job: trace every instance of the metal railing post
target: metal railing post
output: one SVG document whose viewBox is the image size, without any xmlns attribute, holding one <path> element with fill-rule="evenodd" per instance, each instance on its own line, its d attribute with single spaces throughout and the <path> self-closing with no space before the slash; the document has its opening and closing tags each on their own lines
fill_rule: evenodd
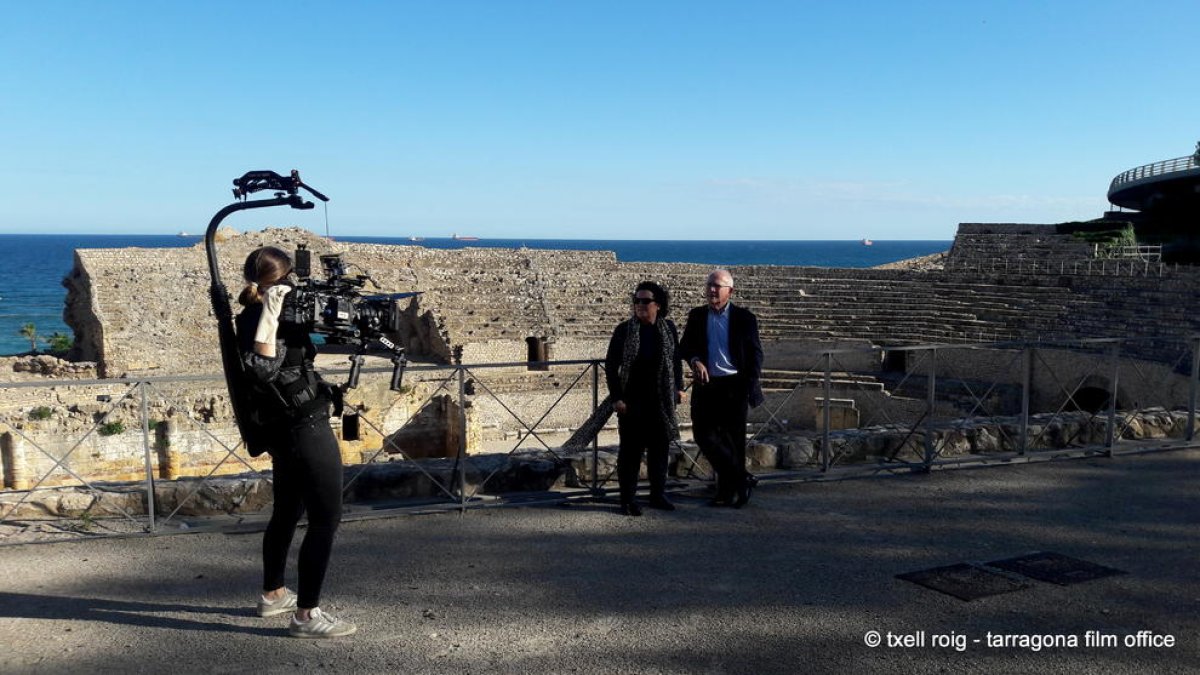
<svg viewBox="0 0 1200 675">
<path fill-rule="evenodd" d="M 142 382 L 138 385 L 140 389 L 140 411 L 146 478 L 146 498 L 148 521 L 148 531 L 152 533 L 156 531 L 155 510 L 155 497 L 153 469 L 149 439 L 149 430 L 148 407 L 146 389 L 148 383 Z"/>
<path fill-rule="evenodd" d="M 598 494 L 600 490 L 598 470 L 598 458 L 599 438 L 600 430 L 598 430 L 592 440 L 593 450 L 593 458 L 591 470 L 592 475 L 591 486 L 591 490 L 594 494 Z M 593 414 L 598 409 L 599 405 L 598 393 L 599 389 L 599 379 L 600 361 L 597 360 L 592 363 L 593 374 L 592 381 L 592 392 Z"/>
<path fill-rule="evenodd" d="M 830 442 L 831 410 L 831 381 L 833 356 L 831 352 L 826 352 L 826 361 L 824 377 L 824 397 L 822 409 L 822 433 L 821 464 L 823 472 L 828 472 L 832 462 Z"/>
<path fill-rule="evenodd" d="M 1111 369 L 1111 393 L 1109 397 L 1105 438 L 1105 456 L 1112 457 L 1115 441 L 1115 433 L 1117 398 L 1119 386 L 1119 372 L 1120 364 L 1119 359 L 1120 345 L 1118 341 L 1114 341 L 1110 349 Z"/>
<path fill-rule="evenodd" d="M 458 363 L 458 401 L 460 421 L 459 425 L 458 462 L 458 483 L 460 514 L 465 512 L 467 500 L 466 485 L 466 461 L 467 423 L 465 399 L 465 368 Z"/>
<path fill-rule="evenodd" d="M 1023 350 L 1022 379 L 1022 390 L 1021 413 L 1019 425 L 1020 431 L 1018 454 L 1023 456 L 1028 450 L 1028 434 L 1032 389 L 1033 359 L 1034 353 L 1033 348 L 1028 346 Z"/>
<path fill-rule="evenodd" d="M 934 440 L 934 414 L 936 398 L 936 348 L 930 348 L 929 367 L 927 381 L 927 402 L 926 425 L 924 444 L 924 471 L 930 471 L 933 462 L 935 445 Z"/>
<path fill-rule="evenodd" d="M 1186 439 L 1190 442 L 1194 440 L 1195 434 L 1197 403 L 1198 387 L 1200 387 L 1200 336 L 1196 336 L 1194 340 L 1191 369 L 1191 376 L 1189 382 L 1189 393 L 1188 416 L 1186 435 Z"/>
</svg>

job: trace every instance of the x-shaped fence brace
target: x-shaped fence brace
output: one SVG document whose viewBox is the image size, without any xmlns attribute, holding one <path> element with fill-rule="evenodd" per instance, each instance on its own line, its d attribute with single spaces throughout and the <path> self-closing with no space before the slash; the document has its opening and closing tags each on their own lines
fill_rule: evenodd
<svg viewBox="0 0 1200 675">
<path fill-rule="evenodd" d="M 159 524 L 167 524 L 189 502 L 193 499 L 218 470 L 231 458 L 237 460 L 251 472 L 271 482 L 262 472 L 249 463 L 247 459 L 238 454 L 238 450 L 245 448 L 244 442 L 240 439 L 231 446 L 209 430 L 209 422 L 196 420 L 188 414 L 183 417 L 192 423 L 198 425 L 201 431 L 219 446 L 225 450 L 225 455 L 220 458 L 204 476 L 200 477 L 192 488 L 168 515 Z M 161 401 L 181 410 L 186 410 L 187 408 L 154 387 L 150 387 Z M 154 516 L 153 509 L 148 509 L 152 525 Z M 248 486 L 243 498 L 252 488 Z"/>
<path fill-rule="evenodd" d="M 396 441 L 394 436 L 389 437 L 382 428 L 382 419 L 378 424 L 359 412 L 359 419 L 364 422 L 385 440 L 384 444 L 367 460 L 343 487 L 343 494 L 349 493 L 350 489 L 366 470 L 366 466 L 372 463 L 382 454 L 390 449 L 395 451 L 405 459 L 412 459 Z M 458 374 L 457 369 L 451 369 L 444 378 L 439 381 L 437 387 L 427 396 L 423 399 L 416 409 L 421 409 L 447 388 L 447 384 Z M 431 473 L 419 462 L 413 462 L 417 469 L 451 500 L 457 498 L 452 489 L 448 487 Z"/>
<path fill-rule="evenodd" d="M 76 451 L 91 434 L 107 423 L 108 418 L 117 407 L 132 396 L 134 392 L 140 389 L 142 383 L 130 383 L 129 387 L 121 397 L 111 404 L 101 417 L 60 457 L 55 456 L 19 429 L 5 422 L 6 427 L 52 461 L 53 465 L 28 489 L 22 497 L 0 516 L 0 522 L 4 522 L 40 488 L 43 483 L 60 468 L 78 481 L 92 494 L 94 499 L 104 492 L 74 471 L 64 463 Z M 113 503 L 113 507 L 129 520 L 135 523 L 139 522 L 137 518 L 119 505 Z"/>
<path fill-rule="evenodd" d="M 1179 355 L 1161 377 L 1152 383 L 1137 359 L 1128 360 L 1128 367 L 1137 377 L 1140 383 L 1146 385 L 1148 391 L 1165 391 L 1172 375 L 1181 368 L 1190 356 L 1194 361 L 1200 351 L 1196 348 L 1200 341 L 1194 341 L 1193 344 L 1183 343 Z M 1121 426 L 1114 433 L 1114 443 L 1119 441 L 1132 426 L 1138 414 L 1146 412 L 1151 408 L 1157 407 L 1170 411 L 1171 405 L 1142 405 L 1131 411 L 1122 412 Z"/>
</svg>

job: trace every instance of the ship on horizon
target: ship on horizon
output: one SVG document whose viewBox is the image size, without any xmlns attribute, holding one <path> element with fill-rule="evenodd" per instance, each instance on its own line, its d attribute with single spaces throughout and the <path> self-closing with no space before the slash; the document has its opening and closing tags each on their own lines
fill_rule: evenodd
<svg viewBox="0 0 1200 675">
<path fill-rule="evenodd" d="M 458 235 L 456 232 L 451 238 L 456 241 L 479 241 L 479 237 L 466 235 Z"/>
<path fill-rule="evenodd" d="M 867 246 L 872 246 L 874 242 L 870 239 L 869 238 L 865 238 L 861 240 L 862 245 Z"/>
</svg>

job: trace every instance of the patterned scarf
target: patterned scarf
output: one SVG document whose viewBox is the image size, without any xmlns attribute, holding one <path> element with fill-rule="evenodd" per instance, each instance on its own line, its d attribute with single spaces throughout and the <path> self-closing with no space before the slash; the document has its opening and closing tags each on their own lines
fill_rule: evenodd
<svg viewBox="0 0 1200 675">
<path fill-rule="evenodd" d="M 668 432 L 668 439 L 673 440 L 679 439 L 678 423 L 675 411 L 675 402 L 676 392 L 674 387 L 675 343 L 673 327 L 662 317 L 655 322 L 661 347 L 661 356 L 656 374 L 657 394 L 656 398 L 659 403 L 661 419 Z M 640 348 L 640 322 L 635 316 L 628 320 L 619 375 L 623 389 L 628 386 L 629 375 Z"/>
</svg>

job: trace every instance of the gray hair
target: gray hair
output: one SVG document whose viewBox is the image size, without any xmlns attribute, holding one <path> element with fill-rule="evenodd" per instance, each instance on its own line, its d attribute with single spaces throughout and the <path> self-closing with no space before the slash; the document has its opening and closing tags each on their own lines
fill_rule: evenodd
<svg viewBox="0 0 1200 675">
<path fill-rule="evenodd" d="M 732 274 L 728 269 L 718 268 L 713 270 L 709 273 L 707 278 L 710 279 L 716 276 L 724 276 L 728 278 L 730 288 L 733 288 L 734 284 L 734 279 Z"/>
</svg>

